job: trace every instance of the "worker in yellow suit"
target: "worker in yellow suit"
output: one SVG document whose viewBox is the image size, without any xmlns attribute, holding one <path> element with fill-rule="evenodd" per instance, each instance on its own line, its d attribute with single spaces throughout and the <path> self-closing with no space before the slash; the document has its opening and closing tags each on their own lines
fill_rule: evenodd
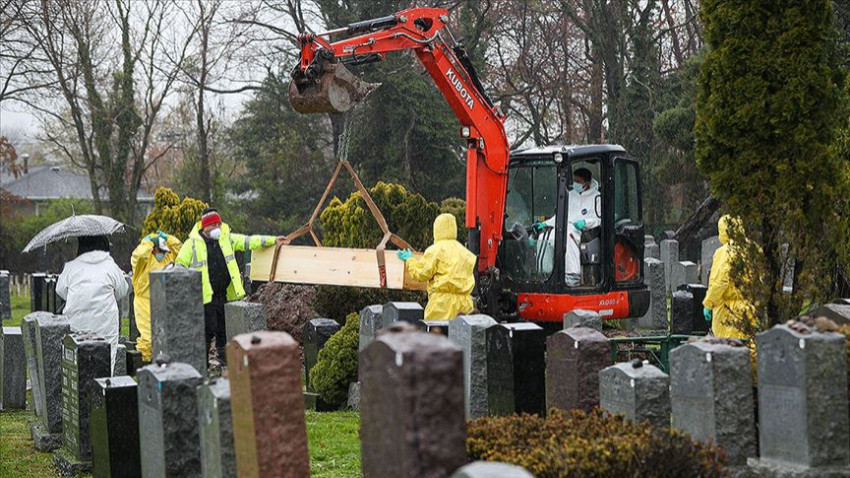
<svg viewBox="0 0 850 478">
<path fill-rule="evenodd" d="M 136 346 L 144 361 L 151 362 L 151 327 L 149 277 L 150 272 L 159 270 L 175 260 L 182 244 L 180 240 L 172 236 L 159 231 L 145 237 L 132 253 L 131 264 L 133 275 L 134 301 L 134 312 L 139 335 Z"/>
<path fill-rule="evenodd" d="M 406 263 L 409 274 L 414 280 L 427 283 L 428 301 L 424 316 L 426 320 L 445 320 L 454 318 L 461 314 L 467 314 L 473 311 L 474 306 L 471 294 L 475 282 L 473 273 L 478 258 L 457 240 L 457 224 L 454 216 L 450 214 L 441 214 L 436 219 L 433 226 L 434 244 L 426 249 L 421 257 L 415 258 L 410 250 L 398 251 L 397 256 Z"/>
<path fill-rule="evenodd" d="M 723 215 L 718 222 L 718 236 L 722 246 L 715 251 L 711 268 L 708 288 L 703 302 L 705 319 L 712 324 L 712 332 L 716 337 L 731 338 L 749 338 L 739 326 L 743 319 L 753 320 L 753 308 L 743 297 L 739 290 L 731 280 L 732 262 L 736 246 L 729 236 L 729 227 L 740 227 L 738 220 L 728 215 Z"/>
</svg>

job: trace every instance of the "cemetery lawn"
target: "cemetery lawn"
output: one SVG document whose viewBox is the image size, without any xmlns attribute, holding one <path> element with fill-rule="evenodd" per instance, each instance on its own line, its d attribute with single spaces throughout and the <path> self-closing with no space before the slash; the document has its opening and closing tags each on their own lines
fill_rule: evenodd
<svg viewBox="0 0 850 478">
<path fill-rule="evenodd" d="M 4 322 L 4 326 L 19 326 L 24 316 L 30 313 L 30 300 L 28 296 L 12 294 L 11 297 L 11 320 Z"/>
<path fill-rule="evenodd" d="M 361 471 L 359 429 L 360 425 L 360 415 L 356 412 L 317 412 L 307 410 L 306 415 L 306 423 L 310 460 L 311 476 L 315 478 L 360 477 Z"/>
<path fill-rule="evenodd" d="M 28 426 L 28 418 L 34 417 L 30 411 L 5 411 L 0 414 L 0 462 L 0 476 L 7 477 L 27 477 L 40 476 L 44 477 L 57 476 L 52 464 L 52 455 L 48 453 L 42 453 L 35 450 L 30 437 Z"/>
</svg>

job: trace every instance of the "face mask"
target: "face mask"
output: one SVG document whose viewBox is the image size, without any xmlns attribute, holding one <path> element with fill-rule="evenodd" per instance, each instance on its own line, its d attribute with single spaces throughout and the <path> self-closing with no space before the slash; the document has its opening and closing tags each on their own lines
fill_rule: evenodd
<svg viewBox="0 0 850 478">
<path fill-rule="evenodd" d="M 209 233 L 209 237 L 214 240 L 219 240 L 221 236 L 221 232 L 220 228 L 212 229 Z"/>
<path fill-rule="evenodd" d="M 160 262 L 164 260 L 166 255 L 164 252 L 154 253 L 156 260 Z"/>
<path fill-rule="evenodd" d="M 573 183 L 573 188 L 576 192 L 580 193 L 583 192 L 585 186 L 580 183 L 576 182 Z"/>
</svg>

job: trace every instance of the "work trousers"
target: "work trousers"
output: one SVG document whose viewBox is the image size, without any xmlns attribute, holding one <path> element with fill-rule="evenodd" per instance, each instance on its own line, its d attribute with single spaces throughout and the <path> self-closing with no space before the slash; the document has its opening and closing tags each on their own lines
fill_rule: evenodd
<svg viewBox="0 0 850 478">
<path fill-rule="evenodd" d="M 226 339 L 225 318 L 224 305 L 226 301 L 225 297 L 214 296 L 211 302 L 204 305 L 205 335 L 205 343 L 207 347 L 214 338 L 219 360 L 224 360 L 224 351 L 226 344 Z"/>
</svg>

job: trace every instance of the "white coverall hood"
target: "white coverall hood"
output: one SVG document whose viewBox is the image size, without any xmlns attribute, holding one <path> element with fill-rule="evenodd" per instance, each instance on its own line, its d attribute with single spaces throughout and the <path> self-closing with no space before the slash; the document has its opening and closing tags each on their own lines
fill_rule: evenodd
<svg viewBox="0 0 850 478">
<path fill-rule="evenodd" d="M 75 332 L 88 331 L 103 337 L 111 346 L 111 361 L 114 370 L 116 348 L 118 344 L 119 324 L 119 315 L 118 301 L 129 293 L 129 285 L 121 271 L 107 251 L 92 251 L 81 255 L 66 264 L 57 281 L 56 293 L 67 301 L 63 314 L 70 318 L 71 330 Z"/>
</svg>

